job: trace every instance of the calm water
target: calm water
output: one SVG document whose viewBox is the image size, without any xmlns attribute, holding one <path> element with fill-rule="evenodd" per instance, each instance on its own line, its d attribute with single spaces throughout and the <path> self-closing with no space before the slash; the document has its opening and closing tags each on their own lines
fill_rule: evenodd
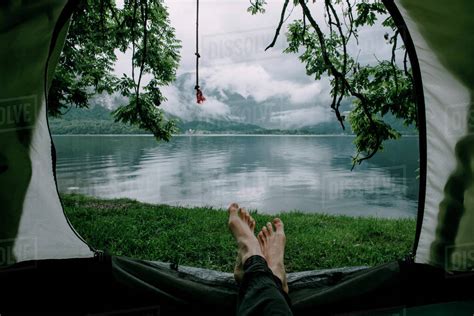
<svg viewBox="0 0 474 316">
<path fill-rule="evenodd" d="M 268 213 L 291 210 L 386 217 L 415 216 L 417 206 L 418 184 L 415 173 L 418 166 L 418 138 L 406 137 L 399 141 L 388 144 L 384 152 L 352 171 L 350 157 L 353 153 L 352 137 L 333 136 L 185 136 L 175 137 L 170 143 L 156 142 L 152 137 L 134 136 L 58 136 L 54 138 L 57 149 L 57 175 L 60 192 L 72 192 L 107 198 L 126 197 L 145 202 L 181 205 L 226 207 L 233 200 L 249 208 Z"/>
</svg>

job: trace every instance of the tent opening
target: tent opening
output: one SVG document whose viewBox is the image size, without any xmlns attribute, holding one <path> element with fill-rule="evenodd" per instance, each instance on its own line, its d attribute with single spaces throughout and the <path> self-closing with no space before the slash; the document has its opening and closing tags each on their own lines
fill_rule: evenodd
<svg viewBox="0 0 474 316">
<path fill-rule="evenodd" d="M 251 211 L 255 211 L 259 228 L 278 214 L 287 223 L 288 255 L 296 263 L 287 265 L 290 272 L 358 266 L 373 266 L 412 255 L 418 207 L 419 168 L 417 122 L 407 126 L 396 110 L 374 116 L 390 125 L 393 136 L 375 156 L 359 165 L 351 160 L 356 156 L 357 126 L 352 126 L 351 115 L 357 116 L 357 100 L 346 92 L 338 106 L 338 112 L 345 117 L 343 129 L 334 110 L 330 107 L 335 91 L 329 75 L 318 80 L 307 74 L 311 61 L 301 60 L 301 52 L 287 52 L 295 42 L 291 37 L 290 30 L 303 23 L 301 14 L 290 12 L 283 26 L 290 32 L 279 38 L 275 47 L 264 52 L 276 29 L 227 23 L 231 15 L 240 11 L 240 18 L 255 19 L 245 11 L 246 2 L 220 6 L 215 28 L 201 20 L 201 85 L 206 91 L 207 102 L 196 107 L 190 92 L 195 84 L 194 54 L 184 57 L 175 82 L 165 90 L 171 97 L 162 106 L 168 116 L 179 119 L 179 133 L 168 143 L 158 143 L 143 130 L 112 122 L 111 111 L 127 100 L 119 95 L 100 94 L 92 99 L 88 110 L 70 107 L 61 118 L 49 118 L 57 153 L 57 180 L 67 214 L 78 231 L 93 247 L 117 255 L 231 272 L 233 268 L 234 246 L 225 226 L 226 214 L 215 209 L 225 210 L 229 202 L 236 201 Z M 368 88 L 380 94 L 381 102 L 394 99 L 392 94 L 413 92 L 410 60 L 399 31 L 391 26 L 388 12 L 378 13 L 373 25 L 361 26 L 356 38 L 347 41 L 353 80 L 357 80 L 358 73 L 367 71 Z M 169 4 L 170 18 L 183 40 L 183 53 L 194 49 L 194 40 L 190 40 L 194 3 Z M 273 24 L 281 8 L 274 5 L 264 18 L 261 25 Z M 326 36 L 336 31 L 325 16 L 318 16 Z M 202 2 L 201 15 L 215 11 L 212 3 Z M 401 82 L 387 87 L 384 77 Z M 99 199 L 131 198 L 138 201 L 121 200 L 103 201 Z M 219 32 L 222 23 L 229 25 L 227 33 Z M 312 9 L 316 15 L 323 11 L 324 5 Z M 348 14 L 348 7 L 340 7 L 341 13 Z M 414 103 L 409 111 L 418 111 Z"/>
</svg>

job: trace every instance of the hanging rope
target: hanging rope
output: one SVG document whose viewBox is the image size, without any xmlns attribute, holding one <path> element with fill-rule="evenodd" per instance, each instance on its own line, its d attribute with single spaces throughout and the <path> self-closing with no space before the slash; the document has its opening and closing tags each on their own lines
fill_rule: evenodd
<svg viewBox="0 0 474 316">
<path fill-rule="evenodd" d="M 197 4 L 196 9 L 197 7 L 196 14 L 196 53 L 195 51 L 196 59 L 196 85 L 195 85 L 197 104 L 201 104 L 206 100 L 200 88 L 199 83 L 199 61 L 200 57 L 199 50 L 199 6 L 200 8 L 199 0 L 197 0 Z"/>
</svg>

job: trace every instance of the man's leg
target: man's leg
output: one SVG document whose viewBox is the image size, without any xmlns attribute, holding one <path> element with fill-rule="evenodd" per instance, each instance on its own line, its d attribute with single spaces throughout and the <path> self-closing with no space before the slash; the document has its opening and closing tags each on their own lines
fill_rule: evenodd
<svg viewBox="0 0 474 316">
<path fill-rule="evenodd" d="M 229 207 L 229 227 L 237 242 L 238 246 L 238 254 L 236 267 L 234 273 L 237 282 L 241 284 L 241 287 L 237 309 L 237 315 L 292 315 L 289 305 L 289 299 L 287 295 L 288 289 L 286 282 L 286 276 L 284 271 L 283 258 L 285 239 L 283 228 L 283 223 L 279 220 L 274 221 L 276 231 L 274 231 L 270 223 L 261 231 L 260 243 L 256 238 L 254 234 L 255 222 L 245 209 L 241 208 L 235 203 Z M 264 252 L 268 256 L 264 258 Z"/>
<path fill-rule="evenodd" d="M 260 256 L 253 256 L 246 261 L 244 267 L 244 274 L 241 286 L 237 308 L 237 315 L 293 315 L 290 308 L 290 301 L 288 295 L 283 289 L 282 283 L 280 279 L 274 275 L 268 266 L 266 260 Z"/>
</svg>

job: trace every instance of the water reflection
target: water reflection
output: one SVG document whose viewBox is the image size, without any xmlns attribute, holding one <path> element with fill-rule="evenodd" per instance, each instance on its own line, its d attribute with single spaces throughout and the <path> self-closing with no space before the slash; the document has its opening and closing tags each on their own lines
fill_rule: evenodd
<svg viewBox="0 0 474 316">
<path fill-rule="evenodd" d="M 57 173 L 59 187 L 61 192 L 74 192 L 106 198 L 127 197 L 146 202 L 180 205 L 204 205 L 224 207 L 232 200 L 266 213 L 295 210 L 353 215 L 368 215 L 388 217 L 415 216 L 417 204 L 418 184 L 415 171 L 418 166 L 418 138 L 405 138 L 387 145 L 385 151 L 351 172 L 350 158 L 353 153 L 352 139 L 348 137 L 240 136 L 175 137 L 170 143 L 157 143 L 152 137 L 134 136 L 101 136 L 97 137 L 77 136 L 55 137 L 58 158 Z"/>
</svg>

